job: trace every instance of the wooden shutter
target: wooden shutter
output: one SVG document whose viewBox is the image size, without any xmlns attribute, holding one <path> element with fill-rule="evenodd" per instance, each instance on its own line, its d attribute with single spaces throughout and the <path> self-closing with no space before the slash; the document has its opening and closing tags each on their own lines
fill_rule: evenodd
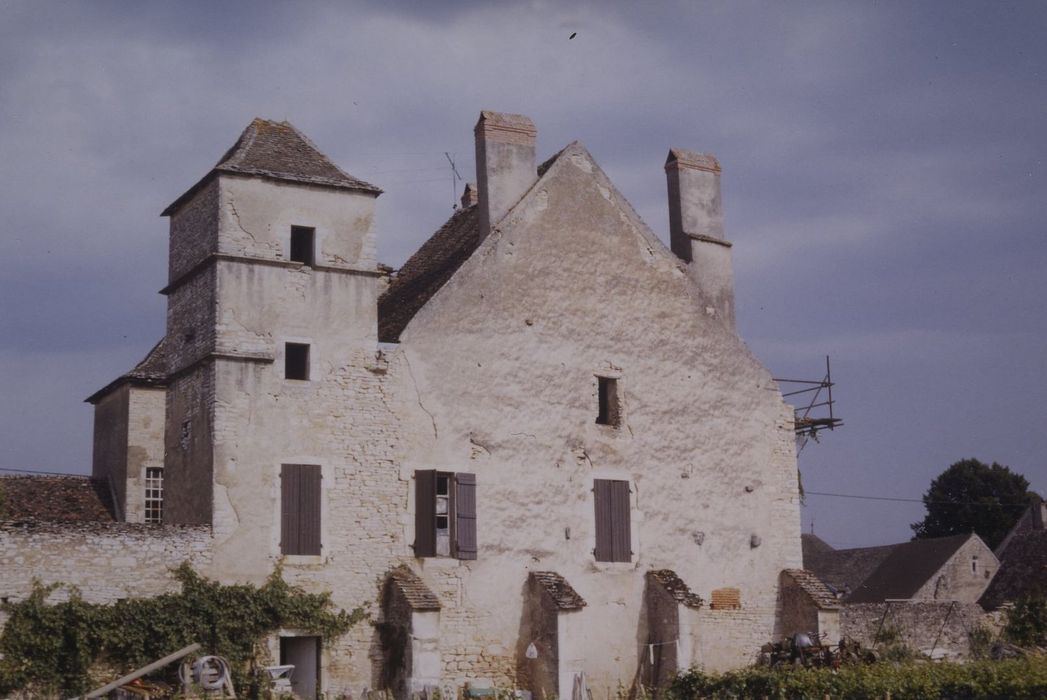
<svg viewBox="0 0 1047 700">
<path fill-rule="evenodd" d="M 456 473 L 455 478 L 456 487 L 454 497 L 455 519 L 455 551 L 457 559 L 468 560 L 476 560 L 478 555 L 477 532 L 476 503 L 476 478 L 474 474 L 468 473 Z"/>
<path fill-rule="evenodd" d="M 414 553 L 416 557 L 431 557 L 436 556 L 436 518 L 435 509 L 437 472 L 433 470 L 420 470 L 415 472 L 415 486 L 416 490 L 415 509 L 415 534 Z"/>
<path fill-rule="evenodd" d="M 594 494 L 596 529 L 596 546 L 594 554 L 597 561 L 620 562 L 631 562 L 630 491 L 628 481 L 595 479 L 594 484 Z"/>
<path fill-rule="evenodd" d="M 281 553 L 287 555 L 319 555 L 321 550 L 321 468 L 316 465 L 282 465 L 281 474 Z"/>
</svg>

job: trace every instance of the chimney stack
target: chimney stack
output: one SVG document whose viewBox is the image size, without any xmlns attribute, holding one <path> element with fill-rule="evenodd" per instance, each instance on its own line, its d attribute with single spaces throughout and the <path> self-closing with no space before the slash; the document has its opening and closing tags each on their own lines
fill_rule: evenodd
<svg viewBox="0 0 1047 700">
<path fill-rule="evenodd" d="M 537 178 L 535 146 L 537 132 L 533 123 L 527 116 L 483 111 L 475 127 L 476 169 L 478 189 L 480 240 L 484 239 L 533 184 Z"/>
<path fill-rule="evenodd" d="M 665 164 L 668 188 L 671 251 L 688 263 L 688 272 L 699 288 L 706 314 L 719 319 L 729 328 L 734 329 L 734 296 L 731 245 L 724 237 L 720 189 L 720 166 L 715 156 L 679 149 L 671 149 Z"/>
<path fill-rule="evenodd" d="M 471 182 L 467 182 L 460 200 L 462 209 L 466 209 L 478 203 L 478 194 L 476 184 Z"/>
</svg>

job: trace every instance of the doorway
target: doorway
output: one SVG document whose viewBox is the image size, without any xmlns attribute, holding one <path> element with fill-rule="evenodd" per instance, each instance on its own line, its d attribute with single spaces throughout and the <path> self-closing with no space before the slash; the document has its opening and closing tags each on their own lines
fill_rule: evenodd
<svg viewBox="0 0 1047 700">
<path fill-rule="evenodd" d="M 318 636 L 292 636 L 280 638 L 280 665 L 293 665 L 294 669 L 291 680 L 293 692 L 299 697 L 308 700 L 312 700 L 317 697 L 319 692 L 321 642 Z"/>
</svg>

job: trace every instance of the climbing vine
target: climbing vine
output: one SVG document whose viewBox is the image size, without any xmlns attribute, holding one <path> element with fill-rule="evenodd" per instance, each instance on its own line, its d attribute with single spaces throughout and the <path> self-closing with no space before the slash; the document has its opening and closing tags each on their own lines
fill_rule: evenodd
<svg viewBox="0 0 1047 700">
<path fill-rule="evenodd" d="M 60 585 L 43 586 L 36 581 L 27 599 L 0 604 L 7 620 L 0 638 L 0 696 L 27 690 L 35 694 L 81 694 L 92 688 L 91 672 L 99 666 L 126 673 L 196 641 L 202 644 L 202 653 L 223 655 L 230 664 L 236 688 L 248 688 L 253 681 L 249 669 L 261 641 L 281 628 L 293 628 L 309 632 L 330 641 L 344 634 L 367 615 L 362 607 L 349 612 L 335 609 L 328 593 L 308 593 L 286 582 L 277 568 L 261 587 L 248 584 L 225 585 L 198 575 L 186 562 L 172 572 L 182 590 L 149 598 L 121 600 L 111 604 L 85 603 L 76 587 L 69 587 L 69 600 L 49 605 L 47 599 Z"/>
</svg>

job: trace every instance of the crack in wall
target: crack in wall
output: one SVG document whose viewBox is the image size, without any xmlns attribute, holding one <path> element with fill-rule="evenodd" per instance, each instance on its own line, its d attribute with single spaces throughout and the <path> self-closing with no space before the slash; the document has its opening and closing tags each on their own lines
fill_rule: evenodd
<svg viewBox="0 0 1047 700">
<path fill-rule="evenodd" d="M 414 375 L 407 353 L 405 351 L 403 355 L 406 366 L 414 388 L 416 393 L 418 406 L 430 417 L 434 434 L 434 439 L 438 439 L 438 431 L 434 415 L 424 405 L 422 401 L 420 392 L 417 381 Z"/>
<path fill-rule="evenodd" d="M 232 197 L 229 197 L 228 202 L 230 210 L 240 230 L 246 234 L 251 238 L 252 242 L 257 243 L 257 239 L 255 235 L 244 227 L 241 220 Z"/>
</svg>

